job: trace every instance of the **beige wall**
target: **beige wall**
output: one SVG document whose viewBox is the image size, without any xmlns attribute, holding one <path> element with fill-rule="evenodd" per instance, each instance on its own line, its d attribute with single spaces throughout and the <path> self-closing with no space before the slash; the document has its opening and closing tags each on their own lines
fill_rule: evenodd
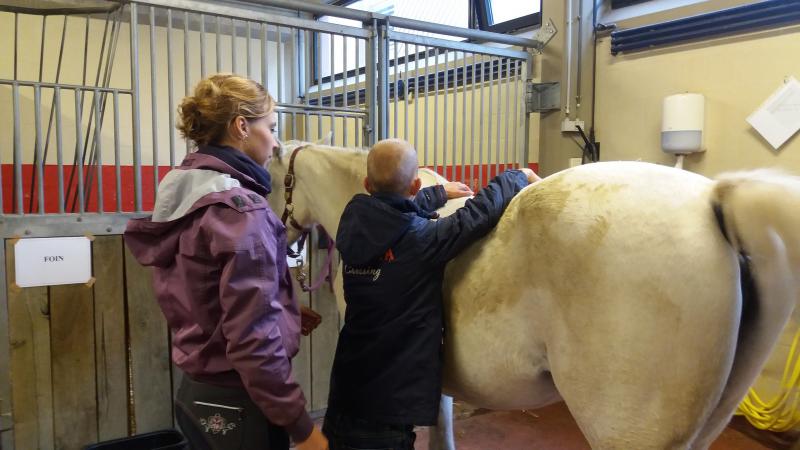
<svg viewBox="0 0 800 450">
<path fill-rule="evenodd" d="M 611 56 L 609 36 L 599 40 L 597 52 L 597 100 L 596 123 L 598 139 L 602 144 L 602 160 L 629 160 L 636 159 L 673 165 L 674 158 L 662 152 L 660 146 L 661 107 L 664 96 L 684 92 L 697 92 L 706 96 L 706 153 L 687 158 L 685 169 L 711 176 L 727 170 L 775 166 L 800 172 L 800 138 L 795 136 L 776 152 L 745 120 L 788 76 L 800 77 L 800 26 L 765 32 L 626 55 Z"/>
<path fill-rule="evenodd" d="M 626 55 L 611 56 L 609 37 L 599 39 L 597 51 L 597 98 L 596 125 L 602 160 L 640 160 L 672 165 L 675 159 L 660 150 L 661 105 L 664 96 L 684 92 L 697 92 L 706 96 L 706 153 L 688 157 L 684 167 L 688 170 L 710 176 L 729 170 L 763 167 L 779 167 L 800 174 L 800 137 L 795 136 L 776 151 L 744 121 L 788 76 L 800 77 L 800 26 L 786 28 Z M 769 397 L 776 389 L 797 324 L 790 323 L 757 384 L 758 389 Z"/>
</svg>

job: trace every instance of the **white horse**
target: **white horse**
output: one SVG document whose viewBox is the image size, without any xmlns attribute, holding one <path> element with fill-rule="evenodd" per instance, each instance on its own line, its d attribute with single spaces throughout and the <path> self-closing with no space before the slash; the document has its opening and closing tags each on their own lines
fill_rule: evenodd
<svg viewBox="0 0 800 450">
<path fill-rule="evenodd" d="M 719 435 L 762 367 L 796 302 L 800 235 L 800 180 L 767 171 L 738 173 L 714 181 L 688 172 L 646 163 L 618 162 L 590 164 L 566 170 L 526 188 L 514 199 L 495 230 L 448 265 L 445 287 L 446 333 L 444 391 L 477 406 L 495 409 L 532 409 L 563 399 L 593 449 L 705 449 Z M 312 145 L 301 149 L 295 160 L 294 217 L 303 226 L 320 223 L 335 236 L 343 207 L 355 193 L 362 192 L 367 153 Z M 289 156 L 280 153 L 269 168 L 275 181 L 270 202 L 276 212 L 283 211 L 283 181 Z M 757 295 L 743 298 L 738 252 L 748 253 Z M 721 213 L 722 229 L 715 218 L 715 207 Z"/>
</svg>

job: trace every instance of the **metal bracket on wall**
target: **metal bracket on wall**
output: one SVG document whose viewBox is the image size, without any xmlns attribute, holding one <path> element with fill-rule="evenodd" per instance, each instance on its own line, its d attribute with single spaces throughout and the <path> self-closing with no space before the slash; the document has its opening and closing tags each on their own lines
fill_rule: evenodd
<svg viewBox="0 0 800 450">
<path fill-rule="evenodd" d="M 541 54 L 544 48 L 557 33 L 557 29 L 551 18 L 545 23 L 543 23 L 539 29 L 535 33 L 532 39 L 537 43 L 534 49 Z"/>
<path fill-rule="evenodd" d="M 529 81 L 526 85 L 526 112 L 528 113 L 553 111 L 561 109 L 561 99 L 560 82 L 534 83 Z"/>
</svg>

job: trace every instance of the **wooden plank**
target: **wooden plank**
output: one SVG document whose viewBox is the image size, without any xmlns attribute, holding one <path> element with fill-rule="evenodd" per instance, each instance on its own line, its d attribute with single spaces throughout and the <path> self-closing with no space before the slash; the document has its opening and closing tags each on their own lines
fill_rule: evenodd
<svg viewBox="0 0 800 450">
<path fill-rule="evenodd" d="M 152 275 L 150 270 L 138 264 L 130 251 L 125 248 L 125 264 L 128 322 L 130 344 L 134 418 L 135 426 L 134 433 L 143 433 L 170 427 L 172 423 L 172 407 L 170 361 L 168 331 L 165 319 L 155 299 L 152 286 Z"/>
<path fill-rule="evenodd" d="M 7 282 L 6 249 L 4 241 L 0 247 L 0 449 L 11 449 L 13 445 L 13 423 L 11 415 L 11 396 L 10 373 L 10 346 L 9 335 Z"/>
<path fill-rule="evenodd" d="M 53 401 L 51 367 L 50 330 L 47 289 L 43 287 L 19 289 L 15 288 L 14 261 L 14 248 L 10 239 L 6 243 L 6 265 L 10 355 L 10 369 L 11 397 L 14 425 L 14 444 L 16 449 L 53 449 Z"/>
<path fill-rule="evenodd" d="M 293 372 L 295 379 L 301 386 L 308 402 L 307 408 L 311 408 L 311 398 L 312 394 L 311 383 L 311 341 L 310 337 L 301 336 L 299 351 L 292 362 Z M 299 304 L 308 307 L 310 306 L 310 295 L 302 291 L 296 279 L 297 268 L 290 269 L 295 295 Z"/>
<path fill-rule="evenodd" d="M 327 282 L 316 291 L 311 294 L 311 304 L 313 309 L 322 316 L 322 322 L 316 330 L 311 334 L 311 343 L 312 355 L 311 359 L 312 373 L 312 410 L 317 411 L 327 407 L 330 377 L 339 331 L 339 316 L 335 296 Z M 318 249 L 318 233 L 316 228 L 313 233 L 312 246 L 309 250 L 311 262 L 310 279 L 315 281 L 326 260 L 327 249 Z M 333 259 L 335 260 L 337 256 L 334 251 Z"/>
<path fill-rule="evenodd" d="M 94 298 L 95 342 L 97 395 L 98 439 L 102 441 L 128 436 L 128 380 L 125 326 L 124 258 L 122 236 L 97 236 L 93 243 L 93 272 L 96 279 L 94 286 Z"/>
<path fill-rule="evenodd" d="M 97 419 L 95 355 L 94 309 L 92 288 L 85 285 L 65 285 L 50 287 L 52 362 L 55 448 L 59 449 L 81 448 L 87 444 L 97 442 Z"/>
</svg>

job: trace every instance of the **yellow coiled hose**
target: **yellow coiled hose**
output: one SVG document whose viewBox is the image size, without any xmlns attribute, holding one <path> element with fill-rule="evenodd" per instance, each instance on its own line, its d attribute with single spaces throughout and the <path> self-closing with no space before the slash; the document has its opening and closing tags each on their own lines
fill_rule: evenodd
<svg viewBox="0 0 800 450">
<path fill-rule="evenodd" d="M 794 337 L 783 373 L 779 393 L 770 402 L 764 402 L 752 387 L 736 411 L 736 415 L 743 415 L 755 428 L 779 432 L 784 432 L 796 428 L 800 423 L 800 413 L 797 408 L 800 398 L 800 355 L 797 351 L 800 340 L 800 330 L 798 330 Z"/>
</svg>

